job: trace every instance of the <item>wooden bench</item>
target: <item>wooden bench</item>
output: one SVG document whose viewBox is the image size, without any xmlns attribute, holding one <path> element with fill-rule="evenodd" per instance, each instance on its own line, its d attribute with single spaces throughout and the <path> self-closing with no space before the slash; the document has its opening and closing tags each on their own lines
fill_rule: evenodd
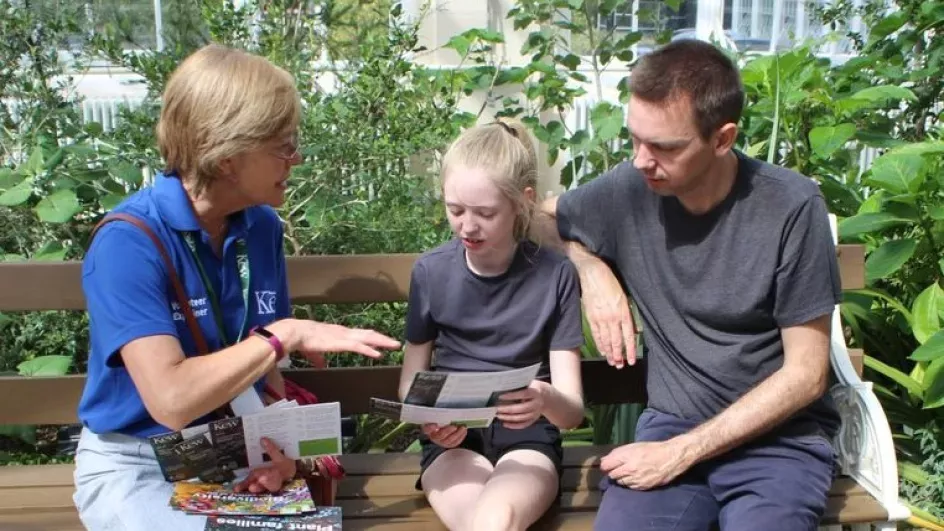
<svg viewBox="0 0 944 531">
<path fill-rule="evenodd" d="M 893 522 L 908 517 L 908 511 L 899 503 L 897 469 L 891 434 L 885 416 L 869 384 L 861 381 L 861 351 L 850 357 L 843 338 L 836 309 L 831 351 L 835 385 L 830 389 L 841 410 L 844 425 L 836 439 L 843 473 L 833 484 L 822 528 L 838 531 L 841 527 L 895 529 Z M 419 455 L 412 453 L 343 455 L 349 476 L 340 486 L 338 503 L 343 509 L 345 529 L 417 530 L 443 529 L 421 494 L 412 488 L 419 469 Z M 344 303 L 405 301 L 414 255 L 300 257 L 288 259 L 290 286 L 295 303 Z M 73 491 L 72 465 L 0 466 L 0 530 L 82 529 L 71 498 Z M 0 311 L 31 311 L 51 309 L 83 310 L 78 263 L 24 263 L 0 263 Z M 84 382 L 83 375 L 52 378 L 0 377 L 0 424 L 75 424 L 76 408 Z M 562 503 L 547 514 L 534 528 L 566 530 L 590 529 L 600 497 L 598 461 L 611 447 L 575 446 L 565 448 Z M 340 401 L 344 415 L 366 413 L 369 397 L 396 398 L 399 367 L 319 369 L 295 369 L 287 375 L 318 394 L 323 401 Z M 584 396 L 589 404 L 645 403 L 644 362 L 618 372 L 600 360 L 583 361 Z M 838 247 L 844 289 L 852 289 L 864 286 L 864 247 L 844 245 Z"/>
</svg>

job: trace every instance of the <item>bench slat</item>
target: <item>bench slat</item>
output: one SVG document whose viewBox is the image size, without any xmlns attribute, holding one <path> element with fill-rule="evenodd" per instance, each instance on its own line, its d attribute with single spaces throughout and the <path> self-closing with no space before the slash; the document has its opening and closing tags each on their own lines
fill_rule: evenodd
<svg viewBox="0 0 944 531">
<path fill-rule="evenodd" d="M 421 522 L 434 517 L 421 493 L 412 489 L 418 473 L 419 462 L 417 454 L 357 454 L 342 456 L 350 476 L 339 487 L 339 505 L 345 508 L 346 518 L 379 522 L 378 518 L 395 518 L 403 524 Z M 0 468 L 0 523 L 27 521 L 30 514 L 72 512 L 72 464 Z M 599 456 L 604 455 L 609 448 L 569 447 L 565 449 L 563 511 L 593 511 L 599 500 L 599 493 L 595 492 L 600 472 L 594 466 Z M 849 477 L 839 477 L 833 484 L 823 524 L 866 522 L 887 518 L 885 511 L 863 488 Z M 370 469 L 379 470 L 387 474 L 370 477 Z M 362 499 L 366 493 L 371 499 Z M 361 528 L 353 524 L 352 529 Z"/>
<path fill-rule="evenodd" d="M 348 303 L 405 301 L 408 295 L 410 272 L 417 254 L 376 254 L 372 255 L 344 255 L 289 257 L 286 262 L 292 301 L 299 303 Z M 3 296 L 0 300 L 0 311 L 67 310 L 85 310 L 85 303 L 80 280 L 81 262 L 48 262 L 27 261 L 0 263 L 0 286 L 4 286 Z M 864 262 L 864 245 L 840 244 L 837 251 L 843 289 L 858 289 L 865 285 Z"/>
<path fill-rule="evenodd" d="M 45 510 L 38 513 L 8 515 L 0 514 L 0 528 L 4 531 L 86 531 L 82 524 L 74 507 L 68 510 L 58 511 Z"/>
<path fill-rule="evenodd" d="M 0 377 L 0 385 L 5 395 L 18 397 L 16 401 L 6 400 L 0 401 L 0 424 L 68 424 L 77 422 L 77 407 L 85 380 L 85 376 L 73 375 L 62 377 L 44 377 L 26 378 L 14 376 Z M 340 402 L 342 415 L 367 413 L 370 396 L 396 400 L 400 366 L 336 368 L 326 370 L 310 369 L 285 370 L 285 375 L 316 394 L 322 402 Z M 586 403 L 641 403 L 646 401 L 644 361 L 620 370 L 612 368 L 603 359 L 583 360 L 582 371 Z M 27 409 L 21 404 L 31 404 Z"/>
<path fill-rule="evenodd" d="M 397 496 L 412 490 L 419 475 L 419 470 L 411 474 L 393 475 L 374 475 L 350 476 L 340 483 L 337 496 L 341 498 L 361 499 L 390 496 Z M 563 492 L 568 492 L 596 490 L 603 473 L 598 468 L 570 468 L 564 469 L 561 480 L 561 488 Z"/>
</svg>

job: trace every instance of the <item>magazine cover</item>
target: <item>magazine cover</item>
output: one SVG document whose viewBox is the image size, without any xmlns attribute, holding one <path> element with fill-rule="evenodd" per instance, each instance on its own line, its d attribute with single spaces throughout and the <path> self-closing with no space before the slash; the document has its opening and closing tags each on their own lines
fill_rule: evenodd
<svg viewBox="0 0 944 531">
<path fill-rule="evenodd" d="M 341 507 L 319 507 L 316 512 L 299 516 L 212 516 L 208 517 L 205 531 L 241 531 L 249 529 L 262 529 L 282 531 L 341 531 L 342 527 Z"/>
<path fill-rule="evenodd" d="M 215 515 L 266 515 L 270 516 L 287 515 L 294 515 L 312 512 L 316 509 L 305 480 L 298 479 L 288 483 L 280 493 L 265 493 L 255 494 L 246 492 L 238 493 L 232 490 L 233 484 L 226 485 L 191 482 L 177 482 L 170 503 L 172 508 L 194 514 Z"/>
</svg>

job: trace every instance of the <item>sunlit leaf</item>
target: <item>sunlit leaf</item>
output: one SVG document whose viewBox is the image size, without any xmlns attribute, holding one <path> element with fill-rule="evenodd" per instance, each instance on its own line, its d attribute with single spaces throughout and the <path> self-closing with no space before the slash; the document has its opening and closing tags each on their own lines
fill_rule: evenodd
<svg viewBox="0 0 944 531">
<path fill-rule="evenodd" d="M 873 162 L 870 170 L 871 176 L 870 180 L 885 189 L 895 193 L 916 193 L 923 182 L 925 161 L 923 157 L 916 155 L 894 154 L 887 154 L 880 157 Z"/>
<path fill-rule="evenodd" d="M 927 340 L 924 344 L 919 346 L 909 357 L 911 360 L 922 362 L 931 362 L 944 355 L 944 331 L 938 331 Z"/>
<path fill-rule="evenodd" d="M 43 169 L 44 160 L 43 151 L 41 146 L 35 146 L 24 168 L 25 171 L 30 175 L 35 176 L 41 173 Z"/>
<path fill-rule="evenodd" d="M 940 318 L 941 308 L 944 303 L 944 292 L 936 282 L 934 282 L 919 294 L 915 300 L 912 307 L 912 326 L 914 336 L 922 345 L 935 333 L 940 329 Z"/>
<path fill-rule="evenodd" d="M 22 376 L 61 376 L 67 374 L 68 370 L 72 362 L 71 356 L 55 355 L 48 355 L 46 356 L 40 356 L 23 362 L 18 365 L 17 369 Z"/>
<path fill-rule="evenodd" d="M 869 368 L 876 371 L 897 383 L 910 392 L 918 396 L 924 395 L 924 390 L 920 383 L 916 381 L 906 374 L 868 355 L 864 355 L 864 365 Z"/>
<path fill-rule="evenodd" d="M 32 194 L 32 187 L 31 180 L 27 179 L 19 183 L 19 184 L 0 194 L 0 206 L 17 206 L 27 201 Z"/>
<path fill-rule="evenodd" d="M 937 359 L 928 366 L 925 376 L 925 386 L 927 390 L 924 395 L 924 409 L 934 409 L 944 406 L 944 357 Z"/>
<path fill-rule="evenodd" d="M 23 175 L 8 168 L 0 168 L 0 192 L 8 190 L 14 187 L 23 181 L 24 177 Z"/>
<path fill-rule="evenodd" d="M 845 123 L 835 126 L 827 126 L 815 127 L 810 131 L 809 136 L 811 147 L 814 153 L 823 158 L 827 158 L 840 148 L 854 136 L 856 132 L 856 125 L 849 123 Z"/>
<path fill-rule="evenodd" d="M 600 102 L 591 110 L 591 124 L 596 138 L 601 141 L 606 141 L 611 140 L 617 137 L 624 123 L 624 116 L 622 107 L 606 102 Z"/>
<path fill-rule="evenodd" d="M 902 218 L 883 212 L 861 214 L 845 219 L 839 223 L 838 230 L 840 238 L 847 238 L 856 236 L 867 233 L 883 230 L 892 227 L 912 222 L 910 220 Z"/>
<path fill-rule="evenodd" d="M 878 102 L 893 100 L 899 100 L 916 101 L 917 97 L 911 90 L 903 87 L 890 85 L 882 85 L 864 88 L 848 98 L 851 99 Z"/>
</svg>

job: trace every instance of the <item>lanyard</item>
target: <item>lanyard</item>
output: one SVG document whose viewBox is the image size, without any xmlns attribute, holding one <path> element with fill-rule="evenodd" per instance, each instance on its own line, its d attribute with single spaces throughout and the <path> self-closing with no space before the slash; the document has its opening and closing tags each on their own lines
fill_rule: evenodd
<svg viewBox="0 0 944 531">
<path fill-rule="evenodd" d="M 237 255 L 236 258 L 243 298 L 244 318 L 235 342 L 230 343 L 227 336 L 219 300 L 210 282 L 197 252 L 196 243 L 192 232 L 184 232 L 183 236 L 196 263 L 213 311 L 214 316 L 221 338 L 226 346 L 238 343 L 242 338 L 248 320 L 249 310 L 248 298 L 250 279 L 250 272 L 248 256 L 245 240 L 240 238 L 235 241 Z"/>
</svg>

